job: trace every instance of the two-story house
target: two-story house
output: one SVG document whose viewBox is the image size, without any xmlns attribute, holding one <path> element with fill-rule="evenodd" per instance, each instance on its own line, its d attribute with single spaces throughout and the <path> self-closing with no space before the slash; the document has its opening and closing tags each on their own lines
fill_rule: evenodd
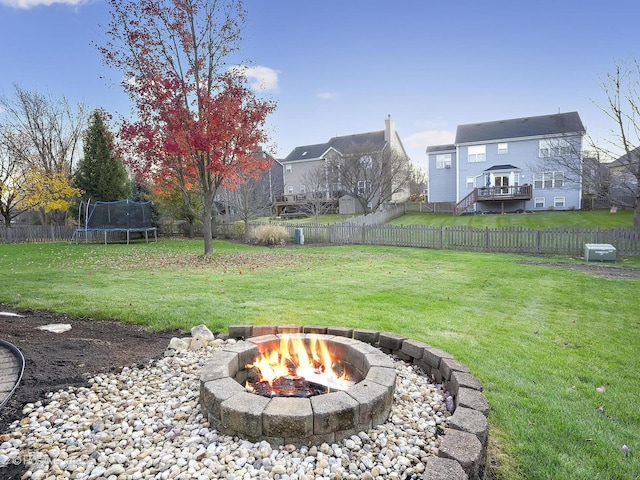
<svg viewBox="0 0 640 480">
<path fill-rule="evenodd" d="M 640 167 L 640 147 L 637 147 L 622 155 L 612 162 L 605 164 L 610 174 L 610 183 L 609 198 L 612 205 L 620 207 L 634 208 L 636 204 L 636 199 L 638 196 L 638 170 Z"/>
<path fill-rule="evenodd" d="M 428 157 L 428 181 L 429 203 L 452 202 L 456 204 L 455 213 L 476 212 L 510 212 L 524 210 L 544 210 L 551 209 L 564 210 L 581 207 L 581 176 L 566 167 L 573 158 L 580 162 L 585 129 L 577 112 L 555 114 L 462 125 L 457 126 L 455 144 L 430 146 L 426 150 Z"/>
<path fill-rule="evenodd" d="M 284 172 L 284 193 L 274 206 L 274 214 L 278 215 L 303 211 L 308 204 L 319 196 L 327 201 L 327 206 L 342 214 L 363 213 L 364 209 L 349 193 L 344 184 L 345 179 L 340 177 L 339 172 L 331 171 L 336 165 L 337 160 L 352 156 L 354 152 L 359 152 L 359 161 L 367 156 L 365 149 L 377 158 L 388 153 L 399 156 L 409 163 L 409 159 L 402 144 L 400 137 L 395 127 L 395 123 L 390 116 L 385 120 L 385 130 L 350 135 L 333 137 L 326 143 L 298 146 L 282 161 Z M 393 192 L 388 200 L 397 202 L 406 200 L 409 195 L 408 188 L 395 189 L 390 185 Z M 371 187 L 368 180 L 364 178 L 355 179 L 357 188 L 363 191 Z M 318 179 L 318 171 L 323 178 Z M 389 179 L 390 184 L 395 180 Z"/>
<path fill-rule="evenodd" d="M 247 177 L 244 183 L 239 183 L 234 190 L 229 190 L 221 186 L 218 190 L 215 200 L 216 211 L 220 214 L 233 217 L 242 216 L 251 217 L 268 216 L 276 200 L 280 195 L 283 189 L 283 165 L 260 146 L 253 154 L 256 161 L 267 161 L 269 166 L 258 178 Z"/>
</svg>

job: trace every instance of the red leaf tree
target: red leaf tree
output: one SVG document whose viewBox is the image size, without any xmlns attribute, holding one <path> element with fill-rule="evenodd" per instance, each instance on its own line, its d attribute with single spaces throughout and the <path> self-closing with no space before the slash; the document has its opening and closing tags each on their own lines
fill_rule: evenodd
<svg viewBox="0 0 640 480">
<path fill-rule="evenodd" d="M 275 109 L 274 103 L 256 97 L 239 69 L 229 69 L 225 60 L 239 48 L 244 12 L 241 0 L 109 0 L 112 18 L 109 27 L 107 44 L 100 48 L 106 64 L 117 68 L 124 73 L 123 86 L 135 105 L 136 121 L 123 121 L 119 137 L 119 143 L 127 163 L 138 174 L 170 186 L 178 185 L 189 211 L 202 219 L 204 231 L 204 255 L 212 254 L 212 219 L 214 198 L 220 186 L 233 190 L 237 185 L 269 168 L 268 163 L 253 155 L 258 146 L 268 140 L 264 125 L 267 115 Z M 194 206 L 194 190 L 199 204 Z"/>
</svg>

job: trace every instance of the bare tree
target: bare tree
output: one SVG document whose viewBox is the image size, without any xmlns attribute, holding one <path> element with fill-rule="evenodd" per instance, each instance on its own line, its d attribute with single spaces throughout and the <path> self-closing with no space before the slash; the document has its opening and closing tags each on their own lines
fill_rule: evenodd
<svg viewBox="0 0 640 480">
<path fill-rule="evenodd" d="M 75 161 L 79 153 L 79 147 L 87 118 L 86 109 L 80 104 L 74 112 L 66 99 L 56 99 L 40 93 L 27 91 L 15 85 L 13 98 L 0 97 L 0 127 L 6 148 L 14 161 L 26 168 L 28 176 L 38 178 L 40 185 L 40 194 L 31 194 L 30 203 L 35 207 L 39 207 L 42 222 L 47 224 L 51 219 L 51 211 L 58 210 L 60 193 L 66 191 L 70 185 Z M 44 197 L 41 193 L 50 191 L 55 197 L 54 201 Z"/>
<path fill-rule="evenodd" d="M 234 210 L 244 223 L 245 227 L 245 240 L 248 241 L 249 237 L 248 223 L 250 219 L 263 215 L 270 210 L 271 199 L 268 181 L 264 181 L 264 177 L 258 180 L 252 177 L 247 175 L 245 179 L 244 183 L 239 183 L 234 190 L 226 191 L 226 197 L 229 201 L 224 213 L 229 216 L 229 205 Z M 269 173 L 265 171 L 265 176 Z"/>
<path fill-rule="evenodd" d="M 582 161 L 582 178 L 583 208 L 587 209 L 591 206 L 586 204 L 590 199 L 595 199 L 603 201 L 609 201 L 611 197 L 611 173 L 601 158 L 599 151 L 594 151 L 588 150 L 583 152 Z"/>
<path fill-rule="evenodd" d="M 307 203 L 306 207 L 311 215 L 313 215 L 317 224 L 319 220 L 319 216 L 329 213 L 335 206 L 336 199 L 331 198 L 331 193 L 329 187 L 329 180 L 327 168 L 324 164 L 310 170 L 302 176 L 302 180 L 306 188 L 306 197 Z"/>
<path fill-rule="evenodd" d="M 413 201 L 417 201 L 424 200 L 424 194 L 427 183 L 426 178 L 426 174 L 423 170 L 418 167 L 412 165 L 410 168 L 409 189 L 410 199 Z"/>
<path fill-rule="evenodd" d="M 611 131 L 611 139 L 593 147 L 602 158 L 617 159 L 615 169 L 612 169 L 611 189 L 626 192 L 631 207 L 634 211 L 633 220 L 633 227 L 640 227 L 640 90 L 640 63 L 635 58 L 624 65 L 617 64 L 613 73 L 607 74 L 601 85 L 606 97 L 606 104 L 598 107 L 615 123 Z M 619 195 L 620 199 L 626 195 Z"/>
<path fill-rule="evenodd" d="M 566 134 L 561 136 L 551 136 L 540 140 L 539 149 L 539 155 L 541 159 L 541 163 L 545 169 L 561 169 L 568 173 L 570 177 L 574 179 L 575 183 L 579 183 L 583 174 L 582 149 L 582 143 L 579 137 L 574 134 Z"/>
<path fill-rule="evenodd" d="M 14 155 L 9 146 L 18 144 L 17 139 L 7 138 L 12 136 L 11 133 L 0 131 L 0 214 L 4 220 L 5 227 L 10 227 L 13 219 L 28 209 L 28 205 L 26 201 L 25 179 L 25 166 L 21 164 L 18 156 Z"/>
<path fill-rule="evenodd" d="M 410 163 L 407 157 L 400 152 L 394 151 L 387 146 L 382 149 L 370 144 L 363 144 L 350 146 L 342 155 L 328 161 L 328 169 L 330 181 L 341 185 L 344 191 L 359 202 L 365 214 L 375 211 L 385 202 L 390 201 L 395 194 L 405 191 L 409 185 L 410 175 Z"/>
</svg>

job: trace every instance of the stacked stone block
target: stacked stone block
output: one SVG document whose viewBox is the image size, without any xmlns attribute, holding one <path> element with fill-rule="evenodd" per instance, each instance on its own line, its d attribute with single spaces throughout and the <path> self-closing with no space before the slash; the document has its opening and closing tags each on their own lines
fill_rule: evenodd
<svg viewBox="0 0 640 480">
<path fill-rule="evenodd" d="M 455 409 L 448 422 L 448 427 L 440 443 L 439 456 L 428 460 L 423 480 L 476 480 L 484 478 L 487 452 L 489 405 L 481 384 L 470 372 L 468 368 L 450 354 L 419 341 L 413 340 L 396 333 L 337 327 L 305 326 L 234 325 L 229 327 L 229 338 L 246 339 L 260 335 L 275 335 L 281 333 L 310 333 L 330 335 L 358 340 L 373 346 L 385 353 L 395 355 L 404 360 L 420 367 L 426 373 L 432 376 L 437 383 L 443 383 L 453 398 Z M 366 380 L 384 384 L 390 381 L 387 369 L 375 366 L 375 355 Z M 237 390 L 227 383 L 214 386 L 229 395 L 230 390 Z M 309 426 L 295 424 L 291 429 L 304 429 L 298 433 L 309 433 Z M 210 380 L 211 371 L 208 377 L 201 379 L 201 385 Z M 201 398 L 212 394 L 201 390 Z M 263 414 L 261 420 L 269 422 L 268 416 Z M 229 357 L 224 356 L 222 363 L 229 362 Z M 365 354 L 363 361 L 367 362 L 370 357 Z M 242 390 L 241 385 L 228 378 Z M 349 411 L 347 402 L 344 410 Z M 381 422 L 385 418 L 377 418 Z M 382 414 L 377 412 L 378 417 Z"/>
</svg>

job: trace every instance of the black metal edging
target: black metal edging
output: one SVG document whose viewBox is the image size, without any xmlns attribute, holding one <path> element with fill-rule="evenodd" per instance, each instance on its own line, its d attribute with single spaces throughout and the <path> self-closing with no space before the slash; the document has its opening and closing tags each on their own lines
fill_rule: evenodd
<svg viewBox="0 0 640 480">
<path fill-rule="evenodd" d="M 0 339 L 0 347 L 4 347 L 12 352 L 13 355 L 19 360 L 20 366 L 20 372 L 16 381 L 13 387 L 9 392 L 5 398 L 0 403 L 0 410 L 2 409 L 13 395 L 18 387 L 21 381 L 24 372 L 25 366 L 25 359 L 22 353 L 16 346 L 11 343 L 4 340 Z"/>
</svg>

